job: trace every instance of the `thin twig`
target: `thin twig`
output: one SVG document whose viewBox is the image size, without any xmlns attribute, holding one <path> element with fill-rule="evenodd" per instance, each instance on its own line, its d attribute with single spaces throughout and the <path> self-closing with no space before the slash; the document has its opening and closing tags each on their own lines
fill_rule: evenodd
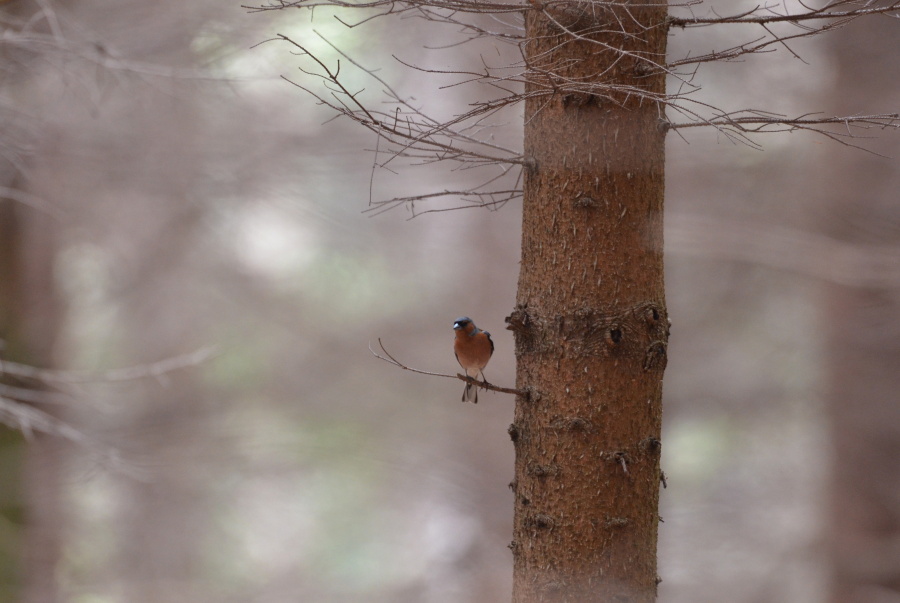
<svg viewBox="0 0 900 603">
<path fill-rule="evenodd" d="M 670 9 L 680 9 L 689 14 L 644 21 L 639 11 L 666 4 L 652 0 L 638 8 L 624 0 L 270 0 L 266 5 L 245 7 L 257 11 L 326 6 L 339 9 L 372 10 L 359 20 L 337 19 L 348 27 L 356 27 L 377 17 L 398 16 L 452 26 L 462 33 L 462 44 L 485 38 L 502 43 L 520 56 L 505 56 L 495 42 L 492 47 L 501 61 L 481 59 L 479 69 L 425 67 L 393 55 L 397 62 L 421 74 L 455 79 L 437 87 L 441 90 L 469 84 L 488 86 L 489 92 L 452 117 L 428 114 L 414 97 L 403 97 L 384 78 L 313 30 L 340 58 L 335 61 L 311 54 L 309 48 L 281 34 L 277 38 L 294 46 L 311 63 L 299 70 L 318 87 L 283 78 L 332 110 L 334 117 L 346 118 L 377 135 L 369 192 L 368 214 L 375 215 L 405 205 L 413 217 L 428 213 L 476 207 L 495 209 L 519 197 L 521 172 L 529 164 L 518 144 L 505 145 L 493 135 L 503 120 L 526 101 L 534 105 L 524 119 L 533 119 L 561 99 L 576 98 L 585 103 L 625 107 L 638 103 L 655 105 L 665 129 L 683 137 L 682 129 L 714 128 L 729 141 L 760 150 L 759 134 L 798 131 L 812 132 L 849 147 L 871 152 L 859 143 L 868 128 L 899 129 L 900 121 L 895 113 L 828 117 L 817 115 L 785 116 L 749 107 L 732 111 L 702 97 L 703 89 L 697 78 L 699 68 L 707 63 L 735 61 L 751 55 L 764 55 L 782 49 L 802 61 L 796 41 L 839 29 L 861 17 L 900 18 L 900 0 L 887 0 L 880 6 L 872 0 L 829 0 L 817 9 L 800 1 L 800 9 L 791 13 L 773 4 L 761 4 L 740 13 L 722 15 L 711 9 L 709 17 L 693 13 L 702 0 L 688 0 L 668 4 Z M 396 174 L 395 163 L 418 167 L 448 160 L 456 171 L 488 168 L 491 179 L 476 186 L 398 196 L 382 201 L 372 200 L 376 167 Z M 731 42 L 733 46 L 666 62 L 666 57 L 633 49 L 630 43 L 654 28 L 691 28 L 736 25 L 751 31 L 746 38 Z M 523 21 L 526 12 L 538 13 L 553 26 L 555 43 L 542 52 L 531 55 Z M 597 72 L 575 76 L 571 70 L 577 59 L 561 58 L 560 48 L 574 44 L 590 45 L 585 54 L 607 55 Z M 343 63 L 359 70 L 381 88 L 388 108 L 372 104 L 340 68 Z M 662 74 L 678 82 L 677 90 L 668 94 L 645 83 Z M 500 27 L 487 29 L 483 20 L 471 15 L 489 15 Z M 504 182 L 492 185 L 495 167 L 499 167 Z M 631 78 L 618 77 L 622 71 L 635 72 Z M 431 201 L 439 207 L 421 208 Z M 514 173 L 517 183 L 509 186 Z M 451 48 L 458 43 L 439 44 Z"/>
<path fill-rule="evenodd" d="M 369 345 L 370 352 L 377 358 L 404 370 L 426 375 L 450 378 L 456 378 L 460 380 L 477 386 L 487 390 L 516 395 L 528 398 L 528 392 L 516 389 L 497 386 L 474 378 L 466 375 L 460 374 L 453 375 L 426 371 L 410 367 L 397 360 L 386 350 L 380 338 L 378 338 L 378 343 L 383 355 L 372 348 L 371 343 Z"/>
<path fill-rule="evenodd" d="M 60 404 L 74 404 L 76 397 L 67 393 L 53 390 L 64 390 L 82 384 L 127 381 L 145 378 L 154 378 L 161 382 L 167 373 L 198 365 L 215 355 L 215 348 L 208 346 L 186 354 L 168 358 L 158 362 L 127 367 L 100 372 L 49 370 L 0 359 L 0 376 L 7 375 L 42 385 L 34 387 L 23 387 L 0 383 L 0 424 L 22 432 L 28 440 L 37 432 L 66 440 L 86 450 L 99 459 L 102 464 L 137 479 L 144 479 L 143 471 L 130 462 L 121 460 L 118 450 L 113 446 L 105 444 L 37 405 Z"/>
<path fill-rule="evenodd" d="M 144 364 L 99 372 L 81 371 L 66 371 L 43 369 L 23 364 L 8 361 L 0 360 L 0 373 L 22 378 L 38 380 L 45 383 L 59 385 L 126 381 L 149 377 L 158 378 L 169 372 L 197 365 L 207 360 L 215 354 L 215 348 L 207 346 L 186 354 L 172 357 L 154 363 Z"/>
</svg>

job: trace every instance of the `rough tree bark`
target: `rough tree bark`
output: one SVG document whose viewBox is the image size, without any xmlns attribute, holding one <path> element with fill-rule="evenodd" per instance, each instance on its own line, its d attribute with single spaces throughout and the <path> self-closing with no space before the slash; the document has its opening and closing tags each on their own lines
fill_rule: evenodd
<svg viewBox="0 0 900 603">
<path fill-rule="evenodd" d="M 666 361 L 668 322 L 665 304 L 662 253 L 665 131 L 660 107 L 639 95 L 612 90 L 619 86 L 663 95 L 666 78 L 655 64 L 664 62 L 666 43 L 666 6 L 649 5 L 626 14 L 622 6 L 597 15 L 529 12 L 526 18 L 527 58 L 531 75 L 525 92 L 569 82 L 594 83 L 598 94 L 558 93 L 549 98 L 530 98 L 526 103 L 525 154 L 529 161 L 524 190 L 522 256 L 516 309 L 507 321 L 516 335 L 517 387 L 530 393 L 518 401 L 510 433 L 516 448 L 514 542 L 514 602 L 539 601 L 654 601 L 657 586 L 656 555 L 660 474 L 661 384 Z M 560 25 L 585 36 L 575 41 L 561 30 Z"/>
</svg>

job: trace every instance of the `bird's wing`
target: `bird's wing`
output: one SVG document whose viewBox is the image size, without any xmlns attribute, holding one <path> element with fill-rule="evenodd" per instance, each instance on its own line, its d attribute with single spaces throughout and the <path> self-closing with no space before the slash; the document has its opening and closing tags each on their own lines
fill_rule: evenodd
<svg viewBox="0 0 900 603">
<path fill-rule="evenodd" d="M 487 337 L 491 347 L 491 355 L 493 354 L 495 346 L 493 341 L 489 332 L 485 331 L 483 331 Z"/>
</svg>

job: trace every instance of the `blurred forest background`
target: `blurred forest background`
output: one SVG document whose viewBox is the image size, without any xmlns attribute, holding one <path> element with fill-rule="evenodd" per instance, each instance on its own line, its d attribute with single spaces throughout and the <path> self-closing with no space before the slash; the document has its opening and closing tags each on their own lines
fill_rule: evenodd
<svg viewBox="0 0 900 603">
<path fill-rule="evenodd" d="M 331 53 L 312 28 L 420 103 L 452 109 L 473 93 L 407 70 L 392 58 L 477 67 L 479 49 L 423 50 L 423 44 L 453 37 L 416 20 L 380 20 L 348 30 L 323 11 L 312 24 L 304 11 L 251 14 L 234 2 L 7 0 L 0 7 L 0 323 L 4 360 L 98 375 L 86 380 L 63 374 L 38 405 L 84 434 L 85 442 L 5 430 L 0 435 L 0 601 L 97 603 L 346 601 L 453 603 L 506 601 L 511 587 L 512 449 L 506 430 L 512 418 L 513 398 L 486 392 L 478 406 L 460 405 L 461 382 L 403 372 L 373 358 L 367 347 L 378 338 L 400 359 L 421 369 L 454 374 L 451 321 L 466 314 L 493 334 L 497 351 L 486 374 L 492 383 L 513 386 L 513 342 L 503 323 L 515 300 L 521 219 L 516 205 L 411 216 L 405 209 L 366 215 L 374 139 L 337 120 L 279 76 L 301 77 L 289 45 L 261 42 L 280 32 Z M 896 467 L 900 449 L 900 163 L 900 138 L 887 132 L 860 142 L 890 160 L 808 135 L 761 136 L 762 152 L 703 131 L 668 138 L 666 258 L 669 312 L 674 322 L 666 377 L 660 572 L 661 602 L 900 602 L 900 492 Z M 843 114 L 896 111 L 900 104 L 900 27 L 878 17 L 793 47 L 808 64 L 787 53 L 704 67 L 704 92 L 726 107 Z M 468 176 L 438 169 L 374 174 L 376 198 L 453 188 Z M 213 346 L 209 359 L 149 378 L 105 380 L 106 371 L 177 357 Z M 722 47 L 735 30 L 672 32 L 671 56 Z M 34 381 L 5 375 L 6 387 L 34 386 Z"/>
</svg>

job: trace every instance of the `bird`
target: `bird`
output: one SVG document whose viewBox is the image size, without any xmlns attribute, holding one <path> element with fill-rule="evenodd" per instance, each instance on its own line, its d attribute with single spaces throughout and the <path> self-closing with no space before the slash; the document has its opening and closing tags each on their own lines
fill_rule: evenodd
<svg viewBox="0 0 900 603">
<path fill-rule="evenodd" d="M 466 375 L 477 379 L 480 374 L 482 382 L 487 383 L 483 371 L 492 356 L 494 349 L 494 345 L 489 332 L 479 329 L 469 317 L 464 316 L 455 319 L 452 326 L 455 331 L 454 350 L 457 361 L 465 371 Z M 461 401 L 478 403 L 477 387 L 474 383 L 467 383 Z"/>
</svg>

